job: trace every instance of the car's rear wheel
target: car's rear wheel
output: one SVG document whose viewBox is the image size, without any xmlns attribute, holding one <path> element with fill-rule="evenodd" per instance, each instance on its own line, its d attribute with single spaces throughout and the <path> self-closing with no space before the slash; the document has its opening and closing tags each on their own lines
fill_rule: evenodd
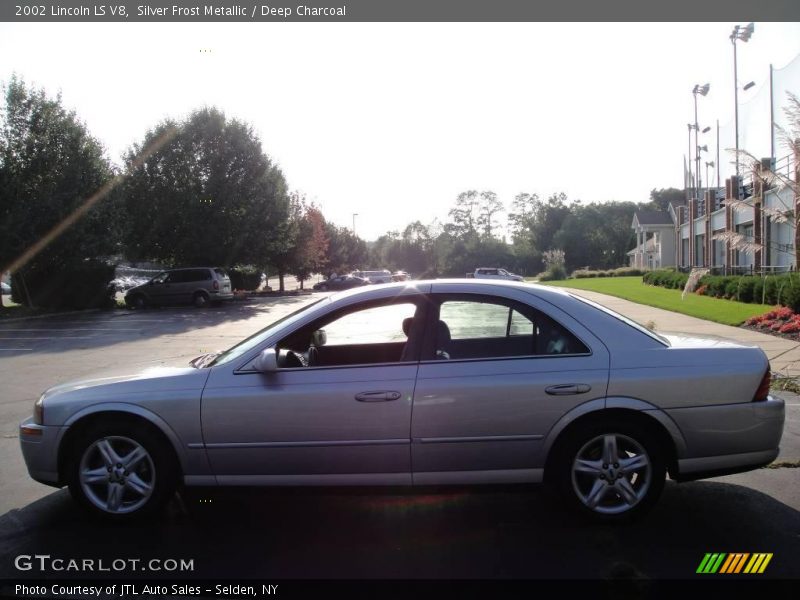
<svg viewBox="0 0 800 600">
<path fill-rule="evenodd" d="M 555 464 L 557 484 L 563 496 L 574 509 L 598 519 L 613 520 L 630 518 L 642 514 L 651 508 L 658 499 L 663 488 L 666 471 L 663 453 L 651 432 L 634 422 L 616 422 L 608 421 L 580 427 L 569 433 L 568 437 L 558 450 Z"/>
<path fill-rule="evenodd" d="M 202 292 L 197 292 L 193 298 L 193 303 L 195 307 L 200 308 L 204 308 L 210 305 L 210 300 L 208 295 Z"/>
<path fill-rule="evenodd" d="M 126 298 L 126 304 L 131 308 L 138 309 L 142 309 L 146 307 L 146 300 L 144 296 L 140 294 L 136 294 L 130 298 Z"/>
<path fill-rule="evenodd" d="M 161 507 L 173 494 L 177 481 L 177 469 L 172 451 L 163 440 L 149 428 L 143 425 L 122 422 L 114 424 L 96 424 L 82 434 L 73 445 L 67 468 L 68 485 L 72 496 L 82 507 L 97 515 L 118 520 L 124 520 L 151 513 Z"/>
</svg>

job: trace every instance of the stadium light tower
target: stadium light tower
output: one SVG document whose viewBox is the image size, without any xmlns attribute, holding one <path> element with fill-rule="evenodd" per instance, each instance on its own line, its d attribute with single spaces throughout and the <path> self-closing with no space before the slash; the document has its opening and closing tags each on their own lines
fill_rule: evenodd
<svg viewBox="0 0 800 600">
<path fill-rule="evenodd" d="M 735 161 L 737 181 L 739 176 L 739 130 L 738 107 L 738 80 L 737 41 L 748 42 L 754 31 L 754 23 L 750 22 L 747 26 L 736 25 L 731 33 L 730 38 L 733 46 L 734 58 L 734 89 L 735 111 L 735 141 L 736 157 Z M 749 83 L 747 87 L 752 87 Z"/>
</svg>

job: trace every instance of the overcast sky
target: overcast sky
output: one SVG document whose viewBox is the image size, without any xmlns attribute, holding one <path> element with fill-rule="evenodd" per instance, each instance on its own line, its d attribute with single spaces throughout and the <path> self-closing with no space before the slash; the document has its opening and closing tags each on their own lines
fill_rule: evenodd
<svg viewBox="0 0 800 600">
<path fill-rule="evenodd" d="M 729 35 L 734 24 L 581 24 L 517 23 L 496 24 L 258 23 L 228 24 L 1 24 L 0 29 L 0 81 L 7 82 L 13 72 L 54 94 L 61 90 L 65 106 L 74 109 L 117 164 L 128 146 L 165 117 L 180 118 L 202 105 L 213 105 L 253 125 L 270 157 L 282 167 L 292 189 L 300 190 L 320 206 L 328 219 L 350 227 L 356 212 L 356 232 L 369 240 L 413 221 L 443 220 L 459 191 L 493 189 L 506 204 L 521 190 L 545 196 L 560 190 L 581 201 L 646 201 L 652 188 L 683 187 L 683 156 L 687 150 L 687 122 L 694 120 L 692 86 L 710 81 L 711 93 L 700 101 L 700 125 L 729 122 L 733 115 L 733 56 Z M 758 86 L 739 97 L 742 102 L 768 85 L 769 63 L 780 69 L 800 53 L 800 24 L 757 23 L 753 39 L 739 46 L 739 82 L 755 81 Z"/>
</svg>

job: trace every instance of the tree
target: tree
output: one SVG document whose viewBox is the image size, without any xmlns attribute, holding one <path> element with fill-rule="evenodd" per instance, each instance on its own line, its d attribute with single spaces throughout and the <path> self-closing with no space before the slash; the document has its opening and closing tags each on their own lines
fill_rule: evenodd
<svg viewBox="0 0 800 600">
<path fill-rule="evenodd" d="M 296 241 L 295 250 L 293 254 L 294 260 L 290 263 L 291 271 L 300 282 L 301 290 L 305 281 L 311 274 L 321 272 L 326 265 L 329 241 L 327 236 L 325 219 L 319 209 L 313 205 L 303 207 L 304 211 L 299 223 L 299 231 Z"/>
<path fill-rule="evenodd" d="M 762 189 L 790 190 L 793 200 L 791 206 L 785 206 L 786 210 L 765 207 L 762 202 L 762 212 L 776 222 L 785 222 L 791 220 L 794 226 L 795 268 L 800 267 L 800 98 L 787 90 L 788 105 L 783 109 L 788 119 L 788 129 L 774 123 L 778 139 L 788 152 L 790 159 L 789 163 L 793 168 L 785 173 L 761 162 L 758 158 L 745 149 L 736 150 L 729 149 L 734 155 L 740 172 L 750 171 L 754 182 L 760 179 L 763 183 Z M 747 252 L 763 249 L 763 244 L 756 244 L 754 239 L 735 232 L 725 232 L 714 236 L 715 240 L 729 242 L 734 249 Z M 746 199 L 727 203 L 734 210 L 749 208 L 752 204 Z"/>
<path fill-rule="evenodd" d="M 653 188 L 650 193 L 650 204 L 649 208 L 665 212 L 667 212 L 670 203 L 677 204 L 685 202 L 686 194 L 684 190 L 673 188 L 654 189 Z"/>
<path fill-rule="evenodd" d="M 13 270 L 15 295 L 26 304 L 58 306 L 71 288 L 82 284 L 67 275 L 77 267 L 86 272 L 90 259 L 116 252 L 118 225 L 109 186 L 114 174 L 99 142 L 89 134 L 74 112 L 63 108 L 60 96 L 49 98 L 43 89 L 31 89 L 15 76 L 6 87 L 0 134 L 0 272 Z M 100 298 L 84 296 L 88 305 L 104 300 L 105 288 L 102 275 L 96 282 Z M 109 270 L 98 263 L 98 268 L 105 273 Z"/>
<path fill-rule="evenodd" d="M 446 226 L 447 233 L 460 238 L 465 239 L 476 234 L 476 229 L 478 206 L 478 192 L 474 190 L 470 190 L 459 194 L 456 200 L 455 205 L 449 212 L 449 216 L 452 220 Z"/>
<path fill-rule="evenodd" d="M 366 242 L 353 234 L 351 229 L 328 223 L 326 231 L 329 241 L 327 260 L 327 274 L 337 273 L 341 274 L 356 270 L 359 266 L 363 266 L 368 259 L 368 251 Z"/>
<path fill-rule="evenodd" d="M 264 268 L 292 241 L 282 237 L 289 215 L 289 201 L 286 182 L 279 168 L 263 152 L 260 141 L 250 126 L 226 116 L 216 108 L 204 108 L 194 112 L 183 122 L 166 120 L 147 133 L 143 142 L 132 147 L 125 160 L 131 173 L 124 187 L 124 213 L 127 225 L 125 240 L 129 258 L 156 259 L 171 265 L 217 265 L 252 264 Z M 160 140 L 167 140 L 138 166 L 137 159 L 143 150 Z"/>
<path fill-rule="evenodd" d="M 494 215 L 505 210 L 503 205 L 494 192 L 489 191 L 485 191 L 480 193 L 480 200 L 478 210 L 479 213 L 477 223 L 478 226 L 482 231 L 483 236 L 487 239 L 493 237 L 493 221 Z"/>
<path fill-rule="evenodd" d="M 508 215 L 508 225 L 512 240 L 522 239 L 527 229 L 532 229 L 532 220 L 535 216 L 536 211 L 539 204 L 539 198 L 537 194 L 519 193 L 515 197 L 512 203 L 511 211 Z"/>
</svg>

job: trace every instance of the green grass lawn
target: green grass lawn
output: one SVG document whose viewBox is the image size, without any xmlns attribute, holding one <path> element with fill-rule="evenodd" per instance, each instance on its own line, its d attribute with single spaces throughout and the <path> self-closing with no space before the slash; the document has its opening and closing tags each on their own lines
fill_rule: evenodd
<svg viewBox="0 0 800 600">
<path fill-rule="evenodd" d="M 765 313 L 774 307 L 760 304 L 749 304 L 697 295 L 692 293 L 686 295 L 685 299 L 681 299 L 682 290 L 675 290 L 642 284 L 642 277 L 611 277 L 605 278 L 572 279 L 559 281 L 541 282 L 542 285 L 550 285 L 599 292 L 643 304 L 728 325 L 739 325 L 749 317 Z"/>
</svg>

